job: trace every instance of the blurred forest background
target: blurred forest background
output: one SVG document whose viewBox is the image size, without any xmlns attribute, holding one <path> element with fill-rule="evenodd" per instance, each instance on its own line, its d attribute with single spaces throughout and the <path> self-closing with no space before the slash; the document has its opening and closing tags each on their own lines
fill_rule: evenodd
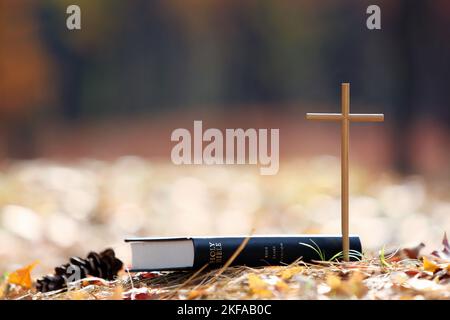
<svg viewBox="0 0 450 320">
<path fill-rule="evenodd" d="M 450 226 L 450 104 L 450 2 L 445 0 L 314 1 L 310 0 L 214 0 L 127 1 L 117 0 L 0 0 L 0 144 L 1 182 L 0 257 L 9 263 L 29 260 L 27 249 L 32 241 L 43 247 L 34 254 L 59 259 L 58 250 L 83 253 L 89 245 L 98 247 L 122 240 L 124 234 L 158 234 L 247 231 L 255 223 L 268 232 L 338 232 L 339 225 L 339 125 L 323 123 L 306 123 L 305 112 L 336 112 L 340 110 L 340 82 L 351 82 L 351 110 L 356 113 L 385 113 L 385 123 L 351 125 L 351 158 L 356 172 L 353 181 L 357 212 L 363 211 L 360 230 L 368 239 L 369 247 L 408 240 L 419 225 L 430 224 L 422 237 L 442 238 L 442 230 L 437 226 Z M 192 128 L 193 120 L 203 120 L 204 127 L 229 128 L 280 128 L 281 173 L 274 177 L 259 177 L 256 168 L 176 168 L 170 163 L 171 132 L 178 127 Z M 66 7 L 77 3 L 81 8 L 82 31 L 69 31 L 66 27 Z M 381 6 L 382 30 L 369 31 L 366 27 L 366 9 L 371 3 Z M 368 222 L 378 225 L 379 234 L 374 235 Z M 243 221 L 240 227 L 226 225 L 237 219 Z M 11 245 L 22 248 L 12 252 Z M 180 224 L 172 224 L 178 216 Z"/>
</svg>

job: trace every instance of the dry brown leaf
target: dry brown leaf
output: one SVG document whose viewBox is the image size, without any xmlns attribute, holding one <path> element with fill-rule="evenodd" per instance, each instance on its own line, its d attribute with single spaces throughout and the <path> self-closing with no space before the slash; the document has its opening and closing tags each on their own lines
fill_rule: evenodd
<svg viewBox="0 0 450 320">
<path fill-rule="evenodd" d="M 147 300 L 154 299 L 155 295 L 150 293 L 148 289 L 148 288 L 143 287 L 141 288 L 133 288 L 123 293 L 123 299 L 126 300 Z"/>
<path fill-rule="evenodd" d="M 407 248 L 403 248 L 395 251 L 391 251 L 386 253 L 385 256 L 388 257 L 389 262 L 393 262 L 400 261 L 406 259 L 419 259 L 420 255 L 420 251 L 425 247 L 425 243 L 420 243 L 415 246 Z"/>
<path fill-rule="evenodd" d="M 30 289 L 32 286 L 31 272 L 35 267 L 38 263 L 37 261 L 34 262 L 9 274 L 8 279 L 8 283 L 18 285 L 26 289 Z"/>
<path fill-rule="evenodd" d="M 442 243 L 444 247 L 442 250 L 436 250 L 432 252 L 432 256 L 433 255 L 437 257 L 440 258 L 441 262 L 450 262 L 450 245 L 448 241 L 447 235 L 445 232 L 444 235 Z"/>
<path fill-rule="evenodd" d="M 425 243 L 421 243 L 416 246 L 411 248 L 404 248 L 403 251 L 407 258 L 412 259 L 419 259 L 420 255 L 420 251 L 425 247 Z"/>
<path fill-rule="evenodd" d="M 407 275 L 411 277 L 421 273 L 422 271 L 415 269 L 408 269 L 404 271 Z"/>
</svg>

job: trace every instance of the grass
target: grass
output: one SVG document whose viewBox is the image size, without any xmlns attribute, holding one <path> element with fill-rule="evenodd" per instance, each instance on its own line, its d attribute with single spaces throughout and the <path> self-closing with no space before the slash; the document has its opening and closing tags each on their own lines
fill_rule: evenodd
<svg viewBox="0 0 450 320">
<path fill-rule="evenodd" d="M 332 256 L 331 258 L 327 259 L 326 256 L 325 252 L 317 245 L 318 244 L 311 239 L 310 240 L 313 244 L 313 245 L 301 242 L 300 244 L 309 248 L 313 250 L 318 256 L 318 261 L 337 261 L 343 258 L 343 251 L 341 251 Z M 363 258 L 363 254 L 360 252 L 356 250 L 349 250 L 349 258 L 355 260 L 360 260 Z"/>
<path fill-rule="evenodd" d="M 317 244 L 311 239 L 309 240 L 314 244 L 312 245 L 305 243 L 301 242 L 300 244 L 307 247 L 312 249 L 313 251 L 317 253 L 320 261 L 326 261 L 326 259 L 325 254 Z"/>
<path fill-rule="evenodd" d="M 382 265 L 388 268 L 392 266 L 387 262 L 386 256 L 385 258 L 385 247 L 384 245 L 380 251 L 379 255 L 379 259 L 381 264 Z"/>
</svg>

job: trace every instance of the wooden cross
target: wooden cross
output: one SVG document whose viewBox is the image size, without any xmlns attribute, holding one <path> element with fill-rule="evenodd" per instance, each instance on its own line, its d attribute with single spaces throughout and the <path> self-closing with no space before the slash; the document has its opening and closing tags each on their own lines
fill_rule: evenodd
<svg viewBox="0 0 450 320">
<path fill-rule="evenodd" d="M 341 219 L 343 255 L 345 261 L 349 261 L 349 125 L 351 121 L 356 122 L 384 122 L 384 114 L 350 114 L 350 83 L 341 83 L 341 113 L 307 113 L 305 118 L 309 120 L 332 121 L 341 121 Z"/>
</svg>

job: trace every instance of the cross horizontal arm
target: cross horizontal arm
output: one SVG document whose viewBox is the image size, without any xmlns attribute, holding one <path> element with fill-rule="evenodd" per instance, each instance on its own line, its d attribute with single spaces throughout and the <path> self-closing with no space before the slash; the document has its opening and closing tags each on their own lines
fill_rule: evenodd
<svg viewBox="0 0 450 320">
<path fill-rule="evenodd" d="M 347 119 L 353 122 L 384 122 L 384 114 L 349 114 Z M 310 120 L 333 121 L 342 120 L 344 119 L 343 115 L 339 113 L 307 113 L 305 119 Z"/>
<path fill-rule="evenodd" d="M 348 118 L 349 118 L 350 121 L 355 122 L 383 122 L 384 120 L 384 114 L 349 114 Z"/>
<path fill-rule="evenodd" d="M 306 119 L 310 120 L 314 120 L 331 121 L 342 120 L 343 118 L 342 114 L 338 113 L 307 113 L 306 115 Z"/>
</svg>

